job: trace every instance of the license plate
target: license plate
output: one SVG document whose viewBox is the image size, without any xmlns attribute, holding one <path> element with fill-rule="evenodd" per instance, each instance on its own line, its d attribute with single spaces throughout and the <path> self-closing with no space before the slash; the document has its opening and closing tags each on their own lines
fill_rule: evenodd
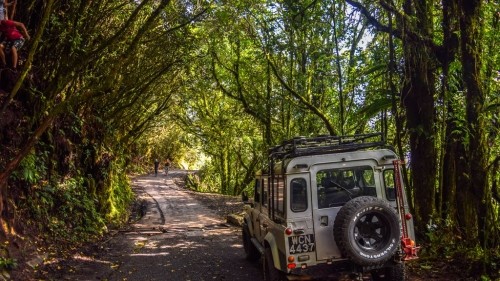
<svg viewBox="0 0 500 281">
<path fill-rule="evenodd" d="M 315 242 L 314 235 L 312 234 L 307 234 L 305 235 L 301 235 L 288 237 L 289 243 L 289 253 L 292 254 L 311 252 L 315 251 Z"/>
</svg>

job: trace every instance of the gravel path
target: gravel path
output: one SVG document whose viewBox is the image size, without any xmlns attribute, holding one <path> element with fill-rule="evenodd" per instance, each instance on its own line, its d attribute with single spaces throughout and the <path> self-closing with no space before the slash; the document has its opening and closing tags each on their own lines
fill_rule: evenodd
<svg viewBox="0 0 500 281">
<path fill-rule="evenodd" d="M 202 202 L 206 206 L 210 209 L 217 213 L 221 218 L 225 218 L 228 214 L 241 213 L 244 205 L 240 196 L 233 196 L 225 195 L 210 193 L 203 193 L 194 191 L 185 187 L 185 182 L 183 178 L 177 177 L 175 182 L 176 186 L 183 189 L 198 200 Z M 186 172 L 185 176 L 186 175 L 191 172 Z"/>
<path fill-rule="evenodd" d="M 228 280 L 253 281 L 262 279 L 260 264 L 246 261 L 241 242 L 241 228 L 226 224 L 225 217 L 228 213 L 241 210 L 242 204 L 237 197 L 217 196 L 209 194 L 198 194 L 183 188 L 179 185 L 187 171 L 172 171 L 167 175 L 137 177 L 133 181 L 133 187 L 139 202 L 136 209 L 142 213 L 125 228 L 115 232 L 107 239 L 65 260 L 55 260 L 45 265 L 40 278 L 44 280 L 203 280 Z"/>
</svg>

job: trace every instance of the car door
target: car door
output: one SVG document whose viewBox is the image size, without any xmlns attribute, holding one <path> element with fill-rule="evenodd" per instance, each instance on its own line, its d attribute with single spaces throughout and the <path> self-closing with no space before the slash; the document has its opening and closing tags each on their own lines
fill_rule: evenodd
<svg viewBox="0 0 500 281">
<path fill-rule="evenodd" d="M 314 232 L 316 237 L 317 260 L 337 259 L 341 257 L 341 253 L 334 239 L 333 232 L 334 221 L 339 211 L 345 203 L 355 197 L 368 194 L 363 194 L 364 190 L 357 181 L 366 180 L 358 178 L 359 171 L 368 171 L 374 189 L 378 179 L 374 175 L 372 167 L 376 164 L 375 161 L 368 160 L 366 161 L 359 161 L 315 165 L 311 169 L 311 182 Z"/>
<path fill-rule="evenodd" d="M 265 203 L 264 198 L 265 200 L 265 196 L 263 193 L 263 179 L 260 177 L 255 179 L 254 200 L 255 205 L 253 209 L 251 214 L 252 218 L 252 224 L 254 236 L 258 241 L 262 241 L 261 227 L 260 222 L 261 218 L 261 214 L 263 211 L 267 211 L 267 208 L 263 207 Z"/>
</svg>

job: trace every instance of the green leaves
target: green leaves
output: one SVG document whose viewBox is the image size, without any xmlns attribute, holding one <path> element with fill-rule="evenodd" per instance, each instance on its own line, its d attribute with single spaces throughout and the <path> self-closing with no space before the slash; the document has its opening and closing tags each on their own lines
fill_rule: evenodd
<svg viewBox="0 0 500 281">
<path fill-rule="evenodd" d="M 5 257 L 1 256 L 3 257 L 0 257 L 0 270 L 11 270 L 16 267 L 17 267 L 17 261 L 14 259 Z"/>
<path fill-rule="evenodd" d="M 364 105 L 359 111 L 359 113 L 363 115 L 365 121 L 367 121 L 371 118 L 379 114 L 384 111 L 390 111 L 392 104 L 392 98 L 388 97 L 382 97 L 374 100 L 369 103 Z M 389 92 L 389 90 L 386 91 Z"/>
<path fill-rule="evenodd" d="M 20 168 L 21 172 L 14 173 L 14 176 L 18 177 L 18 178 L 27 182 L 30 184 L 36 184 L 41 178 L 41 173 L 45 169 L 44 162 L 40 161 L 33 151 L 25 157 L 20 164 Z"/>
</svg>

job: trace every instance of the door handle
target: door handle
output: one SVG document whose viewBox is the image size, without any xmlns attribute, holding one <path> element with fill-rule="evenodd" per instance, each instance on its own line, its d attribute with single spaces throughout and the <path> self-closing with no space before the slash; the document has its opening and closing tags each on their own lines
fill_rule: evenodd
<svg viewBox="0 0 500 281">
<path fill-rule="evenodd" d="M 293 233 L 297 235 L 300 235 L 305 233 L 304 229 L 295 229 L 294 231 L 293 229 Z"/>
<path fill-rule="evenodd" d="M 320 225 L 323 226 L 328 226 L 328 216 L 321 216 L 320 219 Z"/>
</svg>

